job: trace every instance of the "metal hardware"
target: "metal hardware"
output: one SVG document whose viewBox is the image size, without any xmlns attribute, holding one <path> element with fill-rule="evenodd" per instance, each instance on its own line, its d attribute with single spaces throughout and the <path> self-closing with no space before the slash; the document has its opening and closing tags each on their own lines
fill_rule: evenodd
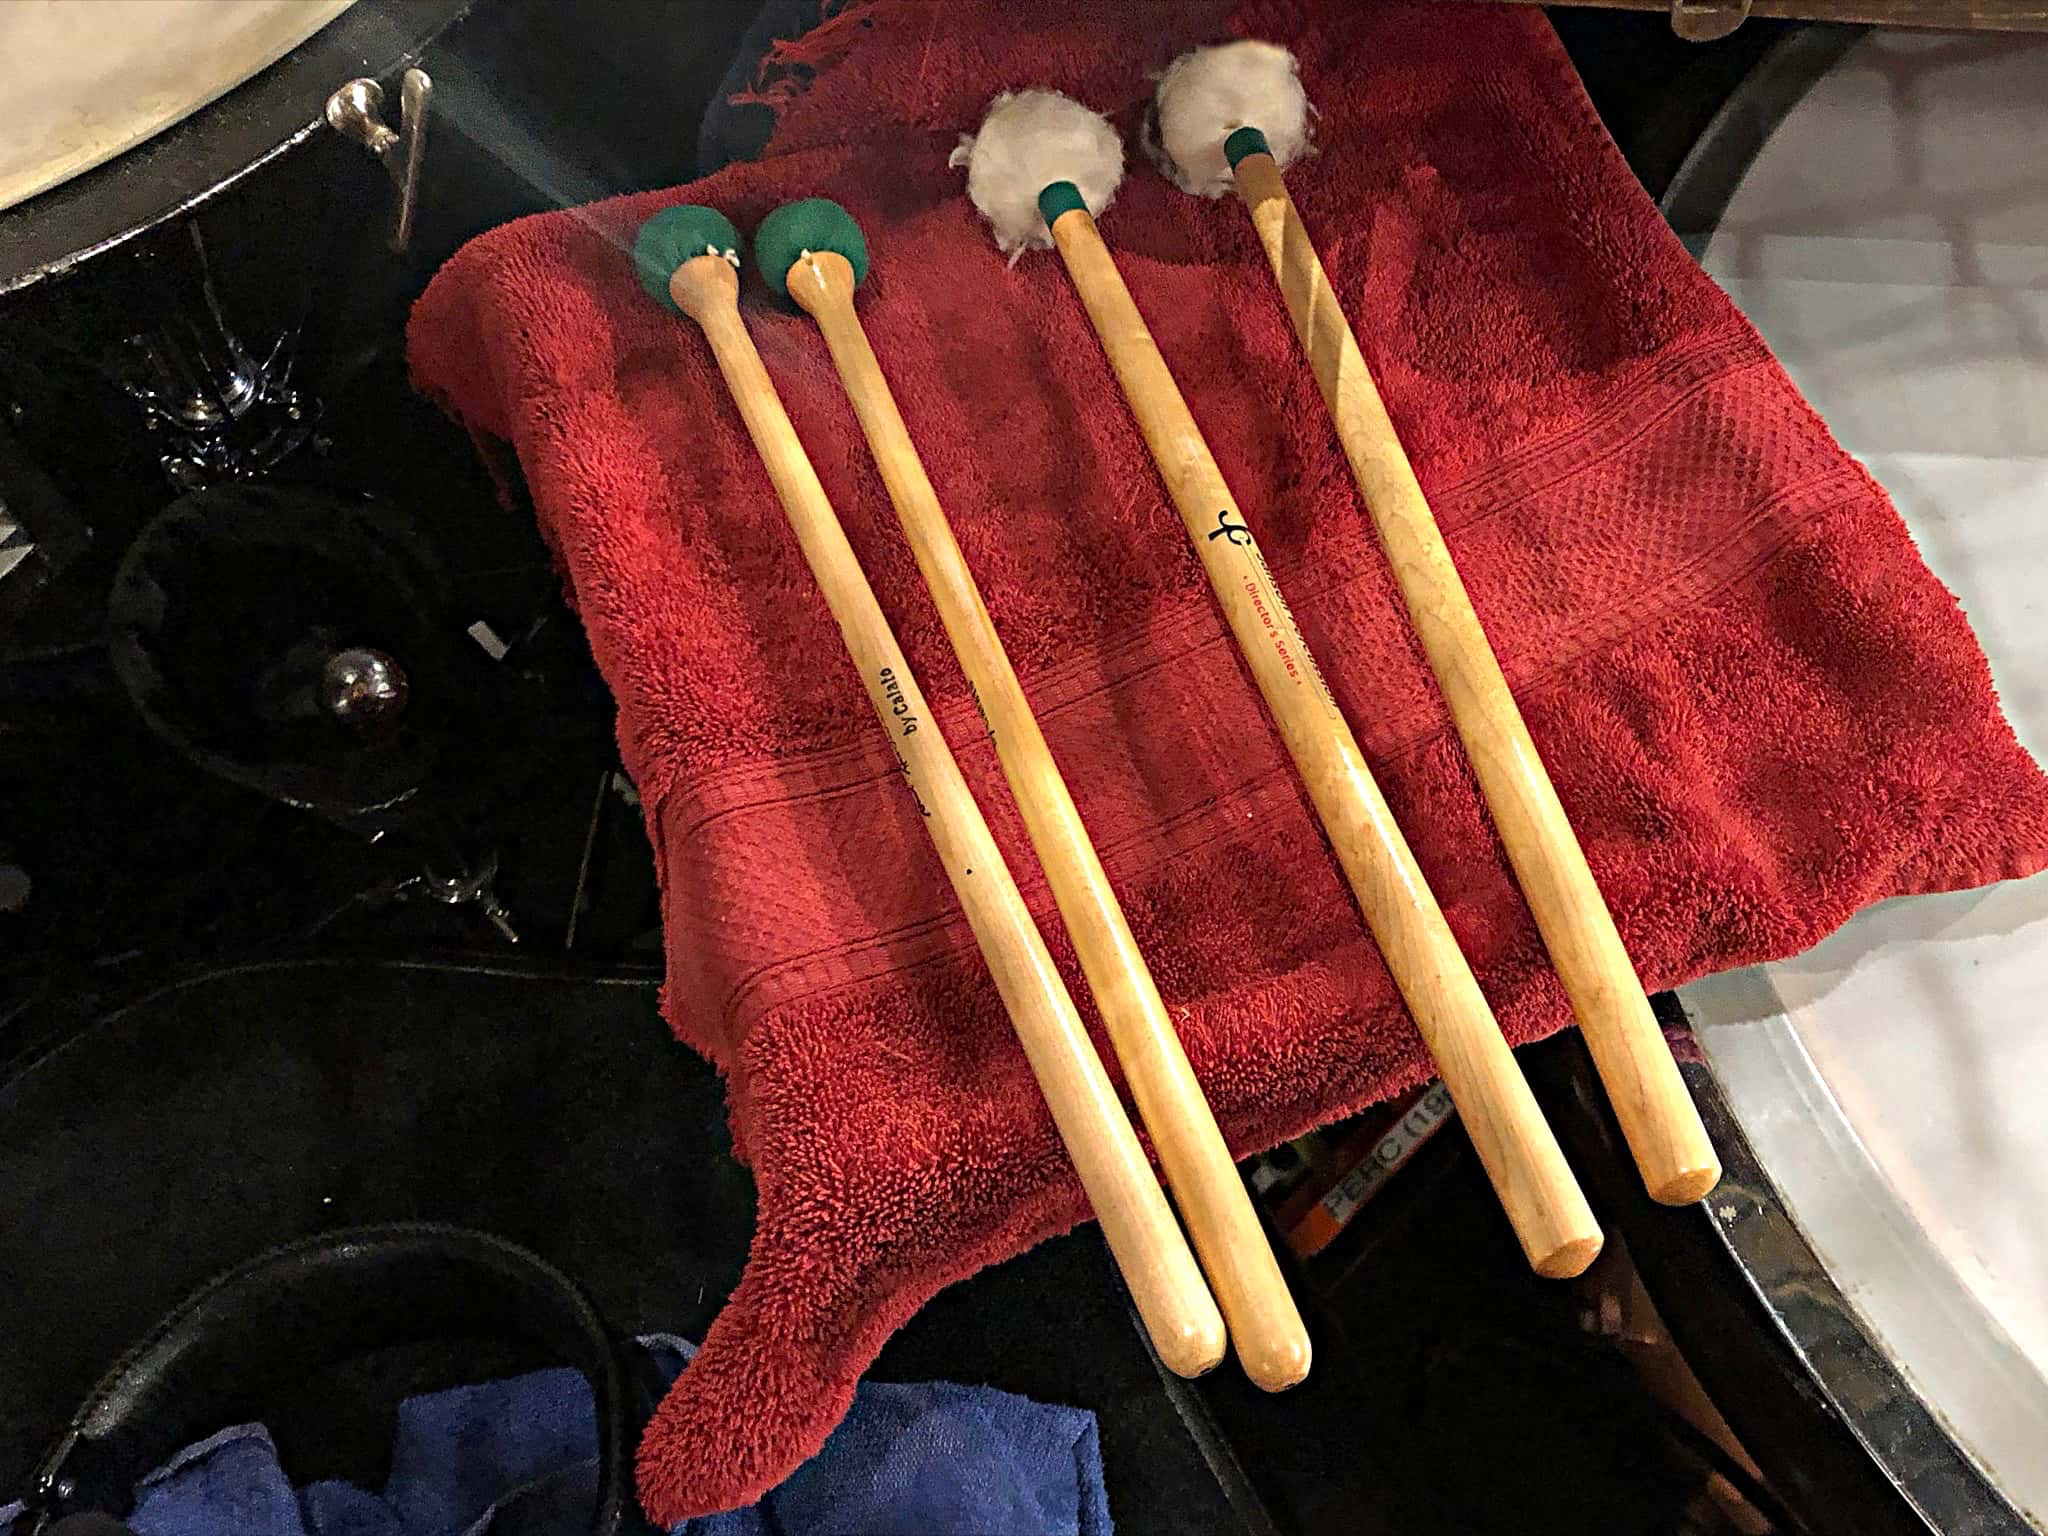
<svg viewBox="0 0 2048 1536">
<path fill-rule="evenodd" d="M 399 664 L 385 653 L 363 646 L 336 651 L 323 665 L 320 690 L 321 703 L 330 715 L 347 725 L 359 728 L 384 725 L 403 712 L 409 698 L 409 681 Z"/>
<path fill-rule="evenodd" d="M 381 119 L 383 92 L 381 84 L 371 78 L 358 78 L 347 83 L 330 95 L 325 108 L 325 117 L 330 127 L 361 144 L 382 158 L 401 141 L 402 136 L 385 125 Z"/>
<path fill-rule="evenodd" d="M 499 869 L 496 853 L 487 853 L 474 868 L 452 875 L 442 874 L 430 866 L 421 874 L 401 885 L 396 894 L 402 897 L 415 894 L 451 906 L 476 906 L 507 943 L 517 945 L 521 938 L 512 924 L 510 911 L 495 893 L 494 883 Z"/>
<path fill-rule="evenodd" d="M 4 499 L 0 499 L 0 578 L 4 578 L 17 566 L 26 561 L 36 548 L 35 542 L 30 538 L 17 519 L 11 515 Z"/>
<path fill-rule="evenodd" d="M 161 434 L 159 459 L 172 486 L 187 493 L 223 480 L 261 477 L 311 439 L 320 404 L 300 394 L 291 384 L 299 333 L 294 329 L 283 331 L 262 354 L 246 346 L 230 325 L 215 286 L 202 232 L 196 222 L 187 225 L 184 240 L 166 240 L 153 256 L 174 297 L 150 328 L 128 336 L 110 368 L 115 378 L 142 409 L 145 428 Z"/>
<path fill-rule="evenodd" d="M 1670 0 L 1670 15 L 1673 32 L 1687 41 L 1708 42 L 1728 36 L 1750 15 L 1752 0 Z"/>
<path fill-rule="evenodd" d="M 430 75 L 414 66 L 405 70 L 400 83 L 400 127 L 395 130 L 383 121 L 384 90 L 377 80 L 368 77 L 351 80 L 328 97 L 324 116 L 331 128 L 372 152 L 385 167 L 399 193 L 389 241 L 391 249 L 401 253 L 409 247 L 414 229 L 433 87 Z"/>
</svg>

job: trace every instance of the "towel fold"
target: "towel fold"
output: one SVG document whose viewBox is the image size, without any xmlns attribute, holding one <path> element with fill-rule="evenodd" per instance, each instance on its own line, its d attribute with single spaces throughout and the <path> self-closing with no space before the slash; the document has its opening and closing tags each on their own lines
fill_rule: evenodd
<svg viewBox="0 0 2048 1536">
<path fill-rule="evenodd" d="M 662 1520 L 749 1501 L 817 1449 L 888 1333 L 938 1288 L 1084 1218 L 1086 1205 L 882 735 L 700 335 L 641 293 L 626 252 L 640 219 L 678 201 L 715 204 L 745 229 L 786 198 L 830 195 L 861 219 L 875 257 L 859 303 L 914 437 L 1233 1148 L 1259 1149 L 1419 1081 L 1432 1071 L 1244 669 L 1065 273 L 1051 254 L 1004 265 L 945 158 L 999 88 L 1049 84 L 1106 110 L 1133 137 L 1155 72 L 1186 46 L 1239 32 L 1293 47 L 1316 106 L 1319 152 L 1288 177 L 1643 979 L 1652 989 L 1799 951 L 1873 900 L 2030 874 L 2048 860 L 2048 784 L 2001 717 L 1979 646 L 1878 487 L 1833 441 L 1746 323 L 1668 233 L 1606 136 L 1545 20 L 1531 9 L 1305 0 L 1179 7 L 877 0 L 837 8 L 805 44 L 816 75 L 784 95 L 765 157 L 682 188 L 524 220 L 475 240 L 434 280 L 410 328 L 414 376 L 483 439 L 511 445 L 609 685 L 664 886 L 670 1023 L 726 1073 L 736 1142 L 759 1181 L 759 1223 L 747 1273 L 641 1447 L 642 1494 Z M 1509 1036 L 1521 1044 L 1570 1022 L 1242 209 L 1184 197 L 1137 160 L 1102 226 Z M 749 278 L 751 329 L 887 613 L 1085 1011 L 1103 1039 L 971 700 L 813 323 L 773 306 Z"/>
</svg>

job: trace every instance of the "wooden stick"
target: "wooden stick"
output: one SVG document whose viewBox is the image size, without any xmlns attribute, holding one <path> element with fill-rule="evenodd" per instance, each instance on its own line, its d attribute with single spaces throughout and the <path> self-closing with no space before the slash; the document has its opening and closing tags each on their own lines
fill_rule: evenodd
<svg viewBox="0 0 2048 1536">
<path fill-rule="evenodd" d="M 1085 208 L 1071 208 L 1052 221 L 1051 232 L 1264 698 L 1278 726 L 1365 916 L 1534 1269 L 1551 1277 L 1577 1275 L 1596 1257 L 1603 1239 L 1586 1201 L 1385 801 L 1148 329 Z"/>
<path fill-rule="evenodd" d="M 789 296 L 817 322 L 866 436 L 909 543 L 993 738 L 1006 776 L 1181 1212 L 1247 1375 L 1264 1390 L 1279 1391 L 1302 1380 L 1311 1362 L 1307 1334 L 1251 1202 L 1094 848 L 979 594 L 854 307 L 854 271 L 844 256 L 827 251 L 805 254 L 786 275 Z"/>
<path fill-rule="evenodd" d="M 709 255 L 687 260 L 671 277 L 669 290 L 677 305 L 701 327 L 901 764 L 933 840 L 1140 1315 L 1163 1361 L 1179 1375 L 1200 1375 L 1221 1361 L 1226 1342 L 1222 1319 L 1056 967 L 932 716 L 738 313 L 736 272 L 723 258 Z"/>
<path fill-rule="evenodd" d="M 1719 1162 L 1553 785 L 1549 779 L 1316 251 L 1269 153 L 1250 153 L 1236 163 L 1236 188 L 1252 218 L 1433 672 L 1437 678 L 1517 877 L 1575 1013 L 1648 1191 L 1659 1201 L 1681 1205 L 1701 1199 L 1720 1178 Z"/>
</svg>

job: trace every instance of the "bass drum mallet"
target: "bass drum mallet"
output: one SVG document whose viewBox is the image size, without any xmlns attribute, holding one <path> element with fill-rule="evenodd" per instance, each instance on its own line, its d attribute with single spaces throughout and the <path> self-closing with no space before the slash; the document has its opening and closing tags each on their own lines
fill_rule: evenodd
<svg viewBox="0 0 2048 1536">
<path fill-rule="evenodd" d="M 1422 646 L 1437 680 L 1512 865 L 1649 1193 L 1662 1203 L 1691 1204 L 1713 1189 L 1720 1163 L 1655 1018 L 1611 915 L 1469 598 L 1357 341 L 1281 174 L 1307 148 L 1309 107 L 1292 55 L 1269 42 L 1241 41 L 1186 53 L 1162 74 L 1155 100 L 1156 141 L 1164 169 L 1185 190 L 1212 198 L 1233 187 L 1251 218 Z"/>
</svg>

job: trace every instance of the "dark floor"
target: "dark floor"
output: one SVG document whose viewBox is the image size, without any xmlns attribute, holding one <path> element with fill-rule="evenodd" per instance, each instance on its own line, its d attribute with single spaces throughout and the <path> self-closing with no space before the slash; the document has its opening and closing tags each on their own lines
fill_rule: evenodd
<svg viewBox="0 0 2048 1536">
<path fill-rule="evenodd" d="M 688 177 L 695 147 L 671 125 L 694 120 L 755 8 L 751 0 L 692 5 L 687 28 L 658 0 L 608 0 L 606 28 L 576 27 L 564 9 L 507 0 L 471 23 L 459 53 L 519 120 L 563 125 L 508 160 L 464 135 L 462 63 L 442 72 L 453 126 L 436 141 L 436 174 L 469 190 L 430 220 L 414 263 L 379 280 L 347 278 L 350 316 L 325 357 L 324 477 L 428 510 L 460 624 L 481 618 L 513 646 L 503 671 L 521 750 L 458 756 L 452 770 L 501 869 L 497 885 L 523 942 L 510 948 L 476 910 L 421 899 L 411 848 L 209 778 L 144 728 L 107 671 L 94 604 L 126 536 L 164 496 L 145 476 L 87 488 L 101 538 L 33 616 L 0 634 L 0 807 L 35 807 L 0 826 L 0 860 L 32 881 L 20 911 L 0 911 L 0 1233 L 0 1501 L 98 1370 L 183 1289 L 240 1255 L 300 1232 L 394 1216 L 447 1216 L 525 1241 L 583 1278 L 619 1325 L 700 1333 L 739 1271 L 751 1225 L 751 1183 L 729 1154 L 716 1075 L 669 1040 L 654 1011 L 659 937 L 649 855 L 611 744 L 611 709 L 527 519 L 502 513 L 466 442 L 404 388 L 395 328 L 422 275 L 469 232 L 548 203 Z M 941 1296 L 886 1348 L 878 1376 L 985 1381 L 1099 1413 L 1113 1510 L 1124 1532 L 1680 1531 L 1699 1478 L 1620 1359 L 1583 1332 L 1575 1294 L 1529 1276 L 1460 1135 L 1432 1142 L 1353 1232 L 1296 1278 L 1314 1308 L 1319 1368 L 1305 1388 L 1271 1399 L 1226 1376 L 1170 1392 L 1148 1359 L 1093 1230 L 1056 1241 Z M 1562 12 L 1555 18 L 1607 120 L 1654 191 L 1772 30 L 1754 22 L 1728 44 L 1686 49 L 1657 18 Z M 299 1470 L 375 1476 L 388 1428 L 379 1394 L 477 1362 L 402 1362 L 265 1408 Z M 61 437 L 67 415 L 104 399 L 39 394 L 13 426 L 31 444 Z M 219 276 L 230 297 L 261 285 L 226 256 Z M 659 133 L 633 103 L 660 100 Z M 214 248 L 236 250 L 230 211 Z"/>
<path fill-rule="evenodd" d="M 237 1257 L 304 1233 L 377 1220 L 445 1218 L 521 1241 L 587 1282 L 604 1313 L 623 1328 L 700 1334 L 737 1278 L 751 1227 L 752 1183 L 730 1153 L 716 1074 L 669 1039 L 656 1014 L 653 983 L 479 962 L 299 961 L 252 965 L 165 991 L 70 1039 L 0 1087 L 0 1180 L 20 1217 L 0 1230 L 0 1263 L 14 1316 L 38 1322 L 0 1335 L 0 1485 L 6 1489 L 100 1371 L 176 1297 Z M 1379 1214 L 1296 1282 L 1317 1307 L 1318 1368 L 1304 1388 L 1269 1399 L 1226 1372 L 1175 1400 L 1164 1390 L 1093 1230 L 1052 1242 L 943 1295 L 889 1343 L 877 1377 L 979 1381 L 1097 1410 L 1116 1517 L 1125 1532 L 1235 1530 L 1242 1525 L 1183 1416 L 1214 1417 L 1212 1454 L 1236 1459 L 1273 1529 L 1295 1531 L 1671 1530 L 1696 1477 L 1671 1452 L 1626 1365 L 1581 1333 L 1574 1293 L 1529 1275 L 1467 1150 L 1446 1135 L 1409 1168 Z M 329 1376 L 247 1406 L 272 1424 L 294 1473 L 378 1481 L 390 1423 L 377 1387 L 472 1375 L 498 1359 L 467 1352 L 337 1390 Z M 1492 1448 L 1482 1467 L 1470 1463 L 1474 1437 Z"/>
</svg>

